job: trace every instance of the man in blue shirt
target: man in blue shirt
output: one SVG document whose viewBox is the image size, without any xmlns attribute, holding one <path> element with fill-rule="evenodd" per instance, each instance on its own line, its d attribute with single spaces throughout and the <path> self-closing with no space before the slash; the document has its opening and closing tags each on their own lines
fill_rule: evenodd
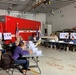
<svg viewBox="0 0 76 75">
<path fill-rule="evenodd" d="M 24 42 L 21 41 L 19 44 L 20 45 L 16 47 L 14 53 L 13 54 L 13 58 L 16 64 L 20 64 L 23 65 L 23 69 L 22 72 L 26 72 L 28 69 L 29 65 L 29 61 L 26 59 L 21 59 L 22 56 L 25 55 L 32 53 L 33 52 L 25 50 L 26 48 L 24 47 L 26 47 Z"/>
<path fill-rule="evenodd" d="M 70 42 L 74 42 L 72 43 L 76 44 L 76 39 L 74 39 L 73 35 L 72 38 Z"/>
<path fill-rule="evenodd" d="M 66 34 L 64 41 L 65 42 L 69 42 L 67 35 Z"/>
<path fill-rule="evenodd" d="M 76 44 L 76 38 L 75 40 L 74 36 L 72 36 L 70 43 L 75 44 Z M 76 50 L 76 47 L 74 45 L 70 45 L 69 48 L 69 49 L 74 51 L 75 48 Z"/>
<path fill-rule="evenodd" d="M 66 35 L 63 41 L 66 43 L 70 42 L 69 41 L 68 36 Z M 63 48 L 65 50 L 67 50 L 67 47 L 64 43 Z"/>
</svg>

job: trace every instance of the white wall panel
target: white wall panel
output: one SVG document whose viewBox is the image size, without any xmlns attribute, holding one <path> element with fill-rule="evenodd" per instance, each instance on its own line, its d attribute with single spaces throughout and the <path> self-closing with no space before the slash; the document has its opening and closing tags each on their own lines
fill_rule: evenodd
<svg viewBox="0 0 76 75">
<path fill-rule="evenodd" d="M 28 14 L 24 14 L 19 17 L 23 18 L 33 20 L 35 20 L 34 15 L 35 14 L 31 14 L 27 13 Z"/>
<path fill-rule="evenodd" d="M 6 14 L 7 15 L 8 14 L 6 10 L 0 10 L 0 15 L 5 15 Z"/>
<path fill-rule="evenodd" d="M 48 24 L 48 33 L 49 37 L 51 33 L 52 35 L 52 25 Z"/>
<path fill-rule="evenodd" d="M 55 10 L 55 15 L 47 14 L 47 23 L 53 24 L 52 25 L 53 31 L 61 30 L 64 29 L 68 29 L 73 27 L 76 26 L 76 7 L 75 9 L 76 3 L 74 3 L 72 4 L 67 6 L 60 9 L 56 11 Z M 59 14 L 59 12 L 60 12 L 60 13 Z"/>
<path fill-rule="evenodd" d="M 41 31 L 43 34 L 43 26 L 46 22 L 46 14 L 43 13 L 39 13 L 35 15 L 35 19 L 36 21 L 40 21 L 41 23 Z"/>
</svg>

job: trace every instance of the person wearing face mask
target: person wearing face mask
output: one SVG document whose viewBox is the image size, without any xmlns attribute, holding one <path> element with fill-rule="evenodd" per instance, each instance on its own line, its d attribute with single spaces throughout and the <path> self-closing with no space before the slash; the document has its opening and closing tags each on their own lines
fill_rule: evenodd
<svg viewBox="0 0 76 75">
<path fill-rule="evenodd" d="M 13 54 L 13 58 L 16 64 L 19 64 L 23 66 L 22 72 L 25 74 L 26 74 L 26 72 L 28 69 L 29 65 L 29 61 L 26 59 L 21 59 L 22 56 L 25 55 L 31 54 L 33 52 L 26 50 L 26 48 L 25 44 L 22 40 L 19 44 L 20 45 L 16 47 Z"/>
</svg>

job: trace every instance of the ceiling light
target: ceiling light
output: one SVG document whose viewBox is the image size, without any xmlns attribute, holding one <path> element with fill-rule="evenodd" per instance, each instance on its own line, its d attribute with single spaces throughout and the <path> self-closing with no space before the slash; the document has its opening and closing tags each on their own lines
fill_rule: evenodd
<svg viewBox="0 0 76 75">
<path fill-rule="evenodd" d="M 44 3 L 45 4 L 50 4 L 51 3 L 50 0 L 45 0 Z"/>
<path fill-rule="evenodd" d="M 55 13 L 52 9 L 50 12 L 50 14 L 55 15 Z"/>
</svg>

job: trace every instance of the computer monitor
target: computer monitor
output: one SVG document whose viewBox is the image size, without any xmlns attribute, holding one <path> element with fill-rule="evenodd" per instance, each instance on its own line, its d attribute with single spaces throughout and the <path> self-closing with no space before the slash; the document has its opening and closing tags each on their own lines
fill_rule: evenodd
<svg viewBox="0 0 76 75">
<path fill-rule="evenodd" d="M 60 33 L 59 38 L 62 39 L 69 39 L 69 33 L 65 32 L 61 32 L 63 33 Z"/>
<path fill-rule="evenodd" d="M 76 33 L 70 33 L 70 38 L 71 40 L 73 36 L 75 40 L 76 38 Z"/>
</svg>

